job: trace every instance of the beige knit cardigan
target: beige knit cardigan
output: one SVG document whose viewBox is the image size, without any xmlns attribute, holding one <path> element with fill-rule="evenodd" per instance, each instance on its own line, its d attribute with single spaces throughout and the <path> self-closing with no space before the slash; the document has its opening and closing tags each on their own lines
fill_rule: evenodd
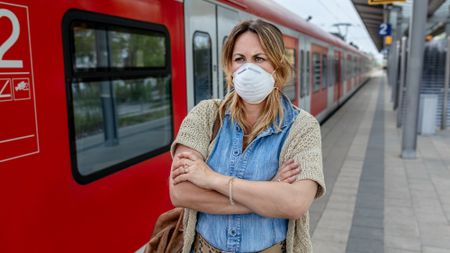
<svg viewBox="0 0 450 253">
<path fill-rule="evenodd" d="M 280 165 L 284 161 L 290 159 L 294 159 L 300 166 L 302 170 L 297 180 L 309 179 L 318 183 L 318 190 L 316 194 L 316 199 L 325 193 L 325 187 L 323 174 L 321 142 L 320 126 L 315 118 L 304 110 L 298 109 L 299 113 L 294 121 L 287 138 L 281 150 L 279 161 Z M 210 100 L 204 100 L 192 109 L 183 121 L 176 138 L 172 145 L 171 150 L 173 156 L 176 144 L 181 144 L 196 150 L 202 154 L 204 158 L 207 158 L 213 147 L 216 140 L 210 141 L 212 134 L 212 129 L 218 110 L 220 100 L 214 99 Z M 301 253 L 312 252 L 312 245 L 309 230 L 309 214 L 307 211 L 300 219 L 294 220 L 289 220 L 286 241 L 286 247 L 287 253 Z M 191 249 L 195 236 L 196 231 L 197 211 L 190 209 L 186 209 L 184 219 L 184 240 L 183 253 L 189 253 Z"/>
</svg>

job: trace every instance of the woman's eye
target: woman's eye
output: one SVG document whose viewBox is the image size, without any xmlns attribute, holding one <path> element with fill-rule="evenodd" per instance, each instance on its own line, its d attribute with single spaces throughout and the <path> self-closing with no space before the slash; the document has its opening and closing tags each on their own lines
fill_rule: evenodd
<svg viewBox="0 0 450 253">
<path fill-rule="evenodd" d="M 260 63 L 265 61 L 265 59 L 261 57 L 256 57 L 255 60 L 255 62 Z"/>
<path fill-rule="evenodd" d="M 245 60 L 242 58 L 237 58 L 236 57 L 235 62 L 242 62 Z"/>
</svg>

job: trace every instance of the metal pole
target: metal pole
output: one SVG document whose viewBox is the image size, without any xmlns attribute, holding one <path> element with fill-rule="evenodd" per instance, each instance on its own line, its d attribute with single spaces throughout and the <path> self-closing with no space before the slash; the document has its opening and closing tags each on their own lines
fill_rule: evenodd
<svg viewBox="0 0 450 253">
<path fill-rule="evenodd" d="M 446 59 L 445 78 L 443 100 L 442 120 L 441 125 L 441 129 L 444 130 L 447 128 L 447 114 L 448 98 L 448 94 L 450 74 L 450 37 L 448 33 L 447 35 L 447 44 Z M 450 24 L 446 25 L 449 26 L 449 25 Z"/>
<path fill-rule="evenodd" d="M 395 41 L 392 46 L 393 46 L 394 54 L 393 64 L 392 71 L 392 84 L 393 104 L 393 108 L 394 110 L 397 108 L 398 104 L 397 96 L 398 86 L 398 73 L 399 67 L 398 69 L 399 61 L 399 55 L 400 45 L 400 41 Z"/>
<path fill-rule="evenodd" d="M 450 7 L 449 5 L 448 17 L 447 15 L 446 32 L 447 39 L 446 56 L 446 61 L 444 85 L 443 102 L 442 118 L 441 125 L 441 129 L 444 130 L 447 128 L 447 117 L 448 97 L 448 93 L 450 78 L 450 26 Z"/>
<path fill-rule="evenodd" d="M 383 41 L 384 48 L 388 50 L 386 58 L 387 58 L 387 77 L 389 87 L 391 85 L 390 81 L 391 71 L 391 50 L 387 44 L 386 45 L 384 38 Z M 384 24 L 388 24 L 389 22 L 390 10 L 386 8 L 388 7 L 385 5 L 384 4 L 383 15 L 383 22 Z"/>
<path fill-rule="evenodd" d="M 119 144 L 118 134 L 116 113 L 112 82 L 108 81 L 100 81 L 100 94 L 102 113 L 103 121 L 104 141 L 105 146 L 113 146 Z M 97 61 L 100 66 L 108 66 L 107 48 L 107 44 L 108 38 L 104 31 L 98 30 L 96 32 L 96 44 L 97 52 L 103 52 L 97 55 Z"/>
<path fill-rule="evenodd" d="M 394 49 L 392 44 L 387 47 L 389 47 L 388 64 L 388 83 L 392 88 L 392 83 L 393 65 L 393 53 Z M 391 100 L 392 101 L 393 99 L 393 95 L 392 93 Z"/>
<path fill-rule="evenodd" d="M 402 113 L 403 107 L 403 93 L 405 81 L 406 60 L 407 44 L 407 39 L 406 37 L 402 37 L 401 42 L 401 50 L 400 67 L 400 71 L 399 76 L 400 74 L 399 80 L 400 78 L 399 84 L 399 88 L 397 93 L 398 95 L 397 120 L 397 128 L 401 127 L 402 123 L 403 111 Z"/>
<path fill-rule="evenodd" d="M 405 100 L 406 98 L 406 114 L 402 137 L 402 150 L 401 157 L 407 159 L 416 159 L 417 132 L 417 127 L 418 123 L 417 121 L 419 100 L 420 82 L 422 74 L 422 69 L 424 49 L 425 26 L 427 19 L 428 0 L 413 1 L 413 11 L 410 23 L 410 46 L 407 70 L 407 83 Z"/>
<path fill-rule="evenodd" d="M 394 98 L 393 109 L 395 110 L 398 106 L 398 95 L 399 81 L 398 83 L 399 78 L 398 76 L 399 72 L 400 50 L 400 46 L 402 35 L 402 8 L 400 7 L 396 7 L 395 9 L 397 17 L 396 18 L 396 27 L 394 41 L 396 42 L 395 46 L 396 50 L 395 51 L 395 55 L 393 79 L 393 88 L 394 88 L 393 92 Z"/>
</svg>

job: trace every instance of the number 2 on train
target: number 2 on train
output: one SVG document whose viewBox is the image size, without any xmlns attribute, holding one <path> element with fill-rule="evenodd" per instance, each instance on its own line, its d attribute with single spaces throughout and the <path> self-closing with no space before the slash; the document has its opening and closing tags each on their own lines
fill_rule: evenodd
<svg viewBox="0 0 450 253">
<path fill-rule="evenodd" d="M 0 18 L 5 17 L 7 18 L 11 21 L 12 25 L 12 32 L 8 39 L 1 45 L 0 46 L 0 68 L 23 68 L 23 61 L 21 60 L 4 60 L 3 58 L 5 53 L 12 47 L 19 37 L 20 31 L 20 25 L 16 16 L 14 13 L 6 9 L 0 9 Z"/>
</svg>

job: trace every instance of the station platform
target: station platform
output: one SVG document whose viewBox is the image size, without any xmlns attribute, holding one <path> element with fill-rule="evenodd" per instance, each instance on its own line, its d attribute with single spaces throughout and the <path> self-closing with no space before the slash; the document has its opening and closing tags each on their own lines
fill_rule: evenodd
<svg viewBox="0 0 450 253">
<path fill-rule="evenodd" d="M 322 144 L 327 195 L 314 202 L 310 210 L 312 239 L 315 253 L 330 253 L 339 252 L 360 253 L 401 252 L 450 253 L 450 131 L 438 131 L 434 136 L 418 136 L 417 159 L 405 160 L 400 157 L 402 136 L 401 129 L 396 127 L 396 114 L 390 101 L 391 93 L 384 72 L 380 71 L 373 74 L 371 79 L 345 104 L 330 118 L 322 126 Z"/>
</svg>

